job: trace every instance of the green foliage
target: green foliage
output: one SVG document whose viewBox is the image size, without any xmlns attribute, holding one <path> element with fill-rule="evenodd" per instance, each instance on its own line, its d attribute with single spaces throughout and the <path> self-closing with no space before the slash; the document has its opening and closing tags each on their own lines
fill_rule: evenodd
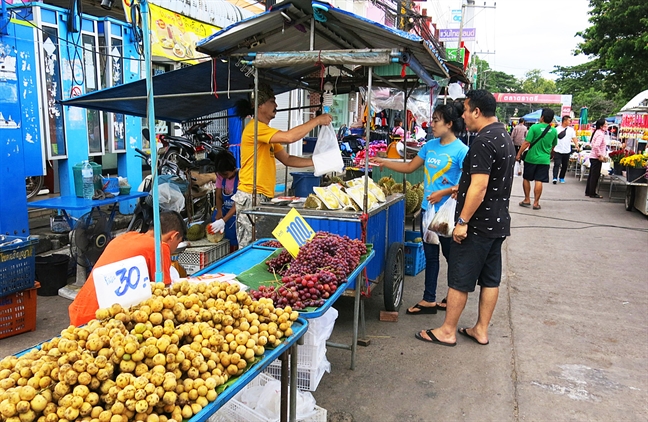
<svg viewBox="0 0 648 422">
<path fill-rule="evenodd" d="M 601 77 L 602 86 L 598 88 L 609 94 L 614 95 L 618 92 L 622 94 L 620 100 L 626 101 L 648 86 L 648 2 L 644 0 L 590 0 L 590 21 L 592 26 L 577 34 L 585 40 L 579 44 L 575 54 L 586 54 L 594 58 L 587 65 L 586 75 L 595 79 Z M 570 68 L 559 69 L 555 73 L 573 72 Z M 579 68 L 576 72 L 584 70 Z"/>
<path fill-rule="evenodd" d="M 556 84 L 553 80 L 542 78 L 542 71 L 538 69 L 533 69 L 526 73 L 523 81 L 522 82 L 522 92 L 526 93 L 541 94 L 553 94 L 557 93 Z"/>
<path fill-rule="evenodd" d="M 521 82 L 512 75 L 499 71 L 491 71 L 484 79 L 484 83 L 483 87 L 489 91 L 495 93 L 512 93 L 523 92 Z"/>
</svg>

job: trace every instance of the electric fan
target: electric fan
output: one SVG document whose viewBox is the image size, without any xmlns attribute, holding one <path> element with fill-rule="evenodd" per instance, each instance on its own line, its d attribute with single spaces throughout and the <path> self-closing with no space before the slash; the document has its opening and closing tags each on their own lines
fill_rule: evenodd
<svg viewBox="0 0 648 422">
<path fill-rule="evenodd" d="M 75 225 L 74 229 L 70 234 L 70 249 L 71 255 L 76 261 L 78 265 L 88 268 L 92 268 L 112 238 L 109 219 L 106 214 L 97 209 L 93 210 L 79 218 Z"/>
</svg>

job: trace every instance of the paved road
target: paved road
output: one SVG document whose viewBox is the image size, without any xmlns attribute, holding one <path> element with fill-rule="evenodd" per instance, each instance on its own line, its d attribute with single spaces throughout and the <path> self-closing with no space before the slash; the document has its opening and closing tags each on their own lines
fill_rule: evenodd
<svg viewBox="0 0 648 422">
<path fill-rule="evenodd" d="M 418 330 L 440 326 L 444 314 L 412 316 L 405 314 L 405 308 L 418 300 L 422 295 L 423 274 L 406 278 L 405 301 L 397 322 L 378 322 L 378 315 L 382 307 L 381 285 L 374 292 L 374 296 L 366 301 L 367 335 L 372 345 L 359 349 L 355 371 L 349 369 L 350 351 L 329 348 L 327 355 L 332 365 L 332 372 L 325 375 L 314 395 L 318 404 L 328 410 L 330 421 L 513 421 L 648 421 L 648 279 L 646 270 L 648 243 L 648 219 L 638 212 L 625 212 L 622 203 L 584 197 L 584 183 L 568 176 L 566 185 L 546 185 L 540 212 L 516 206 L 521 199 L 521 180 L 516 178 L 511 210 L 513 218 L 512 236 L 504 243 L 504 278 L 490 333 L 490 346 L 480 346 L 460 336 L 457 347 L 451 348 L 424 343 L 413 338 Z M 49 298 L 39 297 L 38 331 L 0 340 L 0 356 L 4 356 L 51 337 L 67 325 L 67 300 L 57 297 Z M 335 306 L 341 311 L 331 340 L 349 342 L 351 334 L 352 300 L 343 297 Z M 477 297 L 476 292 L 470 296 L 461 321 L 462 326 L 472 325 L 476 319 Z M 445 295 L 445 286 L 441 281 L 438 294 Z M 440 279 L 445 280 L 445 264 L 442 264 Z"/>
</svg>

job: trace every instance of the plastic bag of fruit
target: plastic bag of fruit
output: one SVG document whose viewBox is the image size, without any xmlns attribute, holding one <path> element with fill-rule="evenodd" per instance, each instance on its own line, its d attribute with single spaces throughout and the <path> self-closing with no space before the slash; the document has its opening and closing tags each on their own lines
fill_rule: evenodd
<svg viewBox="0 0 648 422">
<path fill-rule="evenodd" d="M 426 209 L 424 213 L 422 222 L 423 240 L 425 243 L 432 244 L 439 244 L 439 239 L 437 234 L 433 231 L 430 228 L 435 215 L 434 207 L 435 206 L 428 201 Z"/>
<path fill-rule="evenodd" d="M 446 201 L 439 209 L 436 213 L 429 228 L 440 236 L 447 237 L 451 237 L 455 226 L 455 218 L 456 200 L 450 196 Z"/>
</svg>

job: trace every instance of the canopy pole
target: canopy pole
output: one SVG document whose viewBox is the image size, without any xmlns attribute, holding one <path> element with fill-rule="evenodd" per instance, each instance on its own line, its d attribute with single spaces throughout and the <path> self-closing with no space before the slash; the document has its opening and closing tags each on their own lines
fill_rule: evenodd
<svg viewBox="0 0 648 422">
<path fill-rule="evenodd" d="M 310 51 L 313 51 L 314 49 L 314 45 L 315 25 L 315 21 L 314 17 L 311 17 L 310 28 Z"/>
<path fill-rule="evenodd" d="M 149 17 L 149 8 L 147 0 L 141 0 L 140 2 L 142 21 L 143 47 L 146 77 L 147 94 L 148 124 L 149 128 L 153 128 L 151 143 L 151 157 L 153 176 L 152 180 L 153 184 L 151 189 L 153 201 L 153 218 L 155 253 L 155 282 L 163 282 L 163 275 L 161 251 L 161 230 L 159 222 L 160 218 L 159 207 L 158 179 L 157 170 L 157 140 L 155 137 L 155 120 L 154 99 L 151 62 L 151 51 Z"/>
<path fill-rule="evenodd" d="M 252 208 L 257 207 L 257 184 L 258 140 L 258 105 L 259 79 L 258 70 L 255 66 L 254 71 L 254 85 L 255 83 L 254 92 L 254 137 L 253 160 L 253 176 L 252 199 Z M 256 241 L 256 228 L 254 224 L 252 224 L 252 240 Z"/>
<path fill-rule="evenodd" d="M 368 75 L 367 103 L 368 110 L 367 111 L 367 125 L 366 129 L 367 137 L 365 144 L 365 153 L 364 186 L 363 211 L 366 215 L 368 212 L 368 179 L 369 145 L 371 141 L 371 100 L 372 86 L 373 66 L 370 65 Z"/>
</svg>

